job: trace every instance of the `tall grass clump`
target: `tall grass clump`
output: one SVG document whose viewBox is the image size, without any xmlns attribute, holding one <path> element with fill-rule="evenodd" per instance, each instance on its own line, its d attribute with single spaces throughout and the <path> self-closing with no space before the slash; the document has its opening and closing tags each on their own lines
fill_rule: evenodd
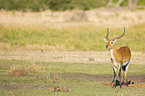
<svg viewBox="0 0 145 96">
<path fill-rule="evenodd" d="M 17 65 L 13 64 L 10 68 L 10 71 L 17 70 L 23 70 L 27 72 L 28 73 L 44 73 L 45 71 L 43 67 L 39 65 L 35 64 L 35 62 L 31 62 L 31 63 L 23 65 Z"/>
<path fill-rule="evenodd" d="M 21 61 L 26 64 L 22 64 L 20 61 L 18 65 L 18 61 L 15 62 L 17 63 L 13 63 L 10 67 L 10 73 L 9 71 L 8 75 L 17 77 L 20 76 L 26 76 L 26 78 L 30 76 L 35 76 L 35 78 L 37 78 L 39 82 L 39 78 L 40 80 L 44 80 L 40 82 L 47 83 L 57 83 L 64 82 L 63 78 L 62 78 L 61 74 L 54 73 L 53 68 L 52 69 L 51 65 L 47 65 L 47 68 L 40 63 L 37 63 L 33 61 L 31 62 L 29 62 Z M 34 78 L 31 80 L 33 81 Z"/>
</svg>

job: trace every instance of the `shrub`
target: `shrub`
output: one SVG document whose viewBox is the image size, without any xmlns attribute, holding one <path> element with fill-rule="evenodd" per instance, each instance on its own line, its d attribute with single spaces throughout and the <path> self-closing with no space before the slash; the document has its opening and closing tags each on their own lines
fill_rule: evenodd
<svg viewBox="0 0 145 96">
<path fill-rule="evenodd" d="M 46 10 L 48 9 L 56 11 L 61 11 L 68 10 L 77 9 L 86 10 L 99 7 L 107 5 L 107 4 L 109 0 L 0 0 L 0 9 L 3 9 L 1 8 L 8 10 L 15 10 L 30 11 L 28 10 L 35 11 Z"/>
</svg>

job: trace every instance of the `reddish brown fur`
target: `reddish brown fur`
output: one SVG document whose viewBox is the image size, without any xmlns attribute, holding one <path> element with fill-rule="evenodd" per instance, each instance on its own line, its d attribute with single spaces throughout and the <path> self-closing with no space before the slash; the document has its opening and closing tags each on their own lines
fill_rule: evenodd
<svg viewBox="0 0 145 96">
<path fill-rule="evenodd" d="M 125 32 L 125 28 L 124 26 L 124 31 L 122 35 L 118 37 L 112 38 L 114 39 L 109 40 L 108 36 L 109 34 L 109 28 L 107 28 L 107 34 L 104 40 L 106 43 L 107 41 L 106 49 L 107 47 L 110 51 L 111 57 L 111 61 L 113 64 L 114 79 L 113 86 L 115 89 L 116 85 L 116 69 L 118 66 L 119 63 L 119 75 L 118 73 L 119 77 L 120 81 L 119 80 L 120 84 L 120 88 L 122 88 L 122 85 L 125 84 L 128 86 L 127 79 L 127 73 L 129 65 L 129 62 L 131 58 L 131 53 L 130 49 L 126 46 L 120 47 L 118 50 L 115 45 L 115 44 L 117 40 L 118 39 L 124 36 Z M 124 72 L 124 76 L 123 81 L 121 84 L 121 68 Z"/>
<path fill-rule="evenodd" d="M 113 54 L 111 53 L 113 55 L 116 62 L 116 63 L 120 64 L 119 73 L 120 82 L 121 82 L 121 70 L 122 66 L 128 66 L 129 66 L 129 62 L 131 57 L 131 53 L 130 49 L 126 46 L 120 47 L 118 50 L 115 45 L 116 40 L 112 41 L 114 40 L 107 40 L 107 42 L 108 42 L 106 47 L 110 48 L 108 49 L 113 51 L 110 51 L 114 53 Z M 127 75 L 128 67 L 127 68 L 123 67 L 124 72 L 125 70 L 124 76 L 123 83 L 120 83 L 120 88 L 121 88 L 123 84 L 126 84 L 128 87 L 128 84 L 124 82 L 127 82 Z M 113 87 L 116 87 L 116 81 L 115 83 L 116 77 L 116 71 L 113 72 L 115 72 L 114 75 L 114 82 Z M 111 57 L 111 62 L 114 63 L 113 59 Z M 125 63 L 125 65 L 122 64 Z"/>
<path fill-rule="evenodd" d="M 109 43 L 113 40 L 108 40 L 108 44 L 107 44 L 110 48 L 111 49 L 113 50 L 113 54 L 116 60 L 116 62 L 122 64 L 124 62 L 125 62 L 129 61 L 131 57 L 131 53 L 130 49 L 126 46 L 120 47 L 118 50 L 115 45 L 116 44 L 111 44 Z"/>
</svg>

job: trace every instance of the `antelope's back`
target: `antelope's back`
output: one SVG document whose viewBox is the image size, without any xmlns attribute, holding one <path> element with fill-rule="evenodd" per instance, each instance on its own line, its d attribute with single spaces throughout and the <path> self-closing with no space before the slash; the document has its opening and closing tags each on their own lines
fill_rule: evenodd
<svg viewBox="0 0 145 96">
<path fill-rule="evenodd" d="M 131 58 L 131 53 L 130 49 L 126 46 L 122 46 L 124 47 L 120 47 L 119 50 L 120 51 L 123 62 L 129 61 Z"/>
</svg>

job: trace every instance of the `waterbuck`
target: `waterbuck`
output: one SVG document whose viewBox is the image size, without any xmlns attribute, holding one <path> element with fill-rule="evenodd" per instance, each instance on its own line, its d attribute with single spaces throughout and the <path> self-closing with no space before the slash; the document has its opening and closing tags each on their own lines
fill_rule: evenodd
<svg viewBox="0 0 145 96">
<path fill-rule="evenodd" d="M 117 40 L 118 39 L 124 36 L 125 32 L 125 28 L 124 26 L 124 31 L 122 35 L 118 37 L 112 38 L 114 39 L 110 39 L 108 38 L 109 32 L 109 28 L 107 28 L 107 34 L 104 40 L 107 44 L 106 47 L 107 48 L 110 50 L 111 57 L 111 61 L 113 64 L 114 79 L 113 84 L 114 89 L 116 86 L 116 70 L 118 66 L 119 68 L 119 75 L 120 87 L 121 89 L 123 84 L 124 84 L 128 86 L 127 76 L 127 72 L 128 70 L 129 64 L 131 57 L 131 53 L 130 49 L 126 46 L 120 47 L 118 50 L 115 45 L 115 44 Z M 123 81 L 121 84 L 121 68 L 124 72 L 124 76 Z"/>
</svg>

